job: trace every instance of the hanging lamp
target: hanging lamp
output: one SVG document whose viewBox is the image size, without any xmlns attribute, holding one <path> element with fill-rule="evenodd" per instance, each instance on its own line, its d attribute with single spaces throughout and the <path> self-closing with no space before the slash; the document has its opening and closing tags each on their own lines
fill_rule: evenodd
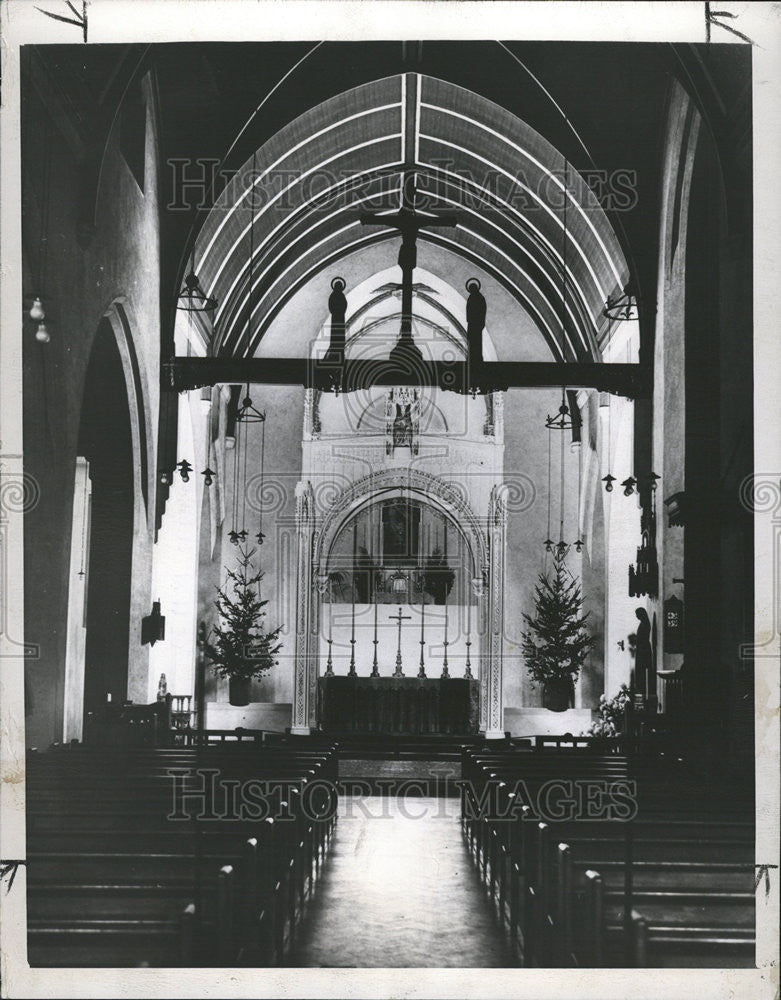
<svg viewBox="0 0 781 1000">
<path fill-rule="evenodd" d="M 552 455 L 551 436 L 552 426 L 546 422 L 548 429 L 548 464 L 547 497 L 547 531 L 546 538 L 543 544 L 546 552 L 549 553 L 553 550 L 554 543 L 551 537 L 551 497 L 552 475 Z"/>
<path fill-rule="evenodd" d="M 201 285 L 200 281 L 195 272 L 195 246 L 193 245 L 190 270 L 184 279 L 183 284 L 177 296 L 176 309 L 192 313 L 200 312 L 207 313 L 215 311 L 218 304 L 216 299 L 206 294 Z"/>
<path fill-rule="evenodd" d="M 627 284 L 622 292 L 614 296 L 608 296 L 603 312 L 604 316 L 613 321 L 619 321 L 636 320 L 639 314 L 636 296 L 630 290 L 630 286 Z"/>
<path fill-rule="evenodd" d="M 567 402 L 566 386 L 562 385 L 560 406 L 554 415 L 547 414 L 545 425 L 549 432 L 548 465 L 548 533 L 544 544 L 546 552 L 556 551 L 558 557 L 563 558 L 570 548 L 564 539 L 565 450 L 564 445 L 564 433 L 573 428 L 573 418 Z M 560 316 L 561 336 L 561 363 L 566 363 L 566 303 L 568 228 L 567 208 L 568 196 L 568 161 L 565 157 L 564 162 L 563 236 L 561 275 L 561 312 Z M 552 460 L 550 435 L 553 430 L 560 432 L 560 482 L 559 539 L 556 544 L 552 541 L 550 528 L 551 488 L 551 466 Z"/>
</svg>

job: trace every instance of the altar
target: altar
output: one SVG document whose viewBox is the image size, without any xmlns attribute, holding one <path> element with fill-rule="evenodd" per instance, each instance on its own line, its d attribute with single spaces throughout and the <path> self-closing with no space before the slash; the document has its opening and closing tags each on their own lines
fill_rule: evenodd
<svg viewBox="0 0 781 1000">
<path fill-rule="evenodd" d="M 478 680 L 464 678 L 370 677 L 333 676 L 319 678 L 319 716 L 322 728 L 330 732 L 350 732 L 404 734 L 436 733 L 469 735 L 478 733 Z"/>
</svg>

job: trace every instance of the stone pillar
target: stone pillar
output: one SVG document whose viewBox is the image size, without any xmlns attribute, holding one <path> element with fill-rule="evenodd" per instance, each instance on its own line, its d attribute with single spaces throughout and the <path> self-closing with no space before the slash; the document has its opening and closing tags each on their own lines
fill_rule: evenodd
<svg viewBox="0 0 781 1000">
<path fill-rule="evenodd" d="M 317 651 L 311 648 L 312 558 L 312 542 L 314 527 L 314 498 L 311 483 L 299 482 L 296 487 L 297 578 L 294 696 L 293 700 L 291 733 L 295 735 L 306 735 L 310 734 L 311 720 L 317 706 L 311 704 L 312 700 L 311 666 L 313 656 L 317 656 Z"/>
<path fill-rule="evenodd" d="M 486 719 L 485 735 L 487 739 L 503 739 L 504 733 L 502 686 L 504 571 L 506 523 L 506 508 L 499 496 L 499 488 L 493 487 L 489 504 L 489 570 L 487 650 Z"/>
<path fill-rule="evenodd" d="M 488 725 L 488 619 L 486 604 L 487 591 L 486 586 L 488 571 L 486 567 L 481 576 L 472 579 L 473 591 L 478 600 L 476 614 L 476 632 L 479 638 L 478 656 L 479 672 L 479 730 L 484 735 Z"/>
</svg>

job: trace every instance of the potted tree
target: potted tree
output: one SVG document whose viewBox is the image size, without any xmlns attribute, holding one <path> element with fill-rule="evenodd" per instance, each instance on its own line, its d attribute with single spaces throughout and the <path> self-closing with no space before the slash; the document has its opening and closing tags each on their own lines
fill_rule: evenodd
<svg viewBox="0 0 781 1000">
<path fill-rule="evenodd" d="M 564 554 L 558 552 L 554 553 L 552 577 L 541 573 L 535 589 L 535 615 L 523 615 L 528 628 L 522 635 L 522 651 L 534 686 L 542 686 L 544 707 L 554 711 L 565 711 L 574 702 L 574 683 L 594 642 L 587 630 L 588 614 L 581 615 L 582 598 L 579 585 L 566 568 Z"/>
<path fill-rule="evenodd" d="M 226 569 L 232 592 L 228 593 L 227 582 L 224 589 L 218 588 L 218 595 L 214 602 L 220 620 L 211 630 L 204 644 L 204 651 L 219 676 L 228 678 L 230 704 L 239 706 L 248 704 L 251 680 L 262 676 L 278 663 L 275 657 L 281 648 L 278 639 L 282 626 L 268 632 L 264 628 L 267 601 L 260 598 L 257 588 L 264 574 L 254 569 L 251 561 L 255 550 L 240 549 L 237 569 Z"/>
</svg>

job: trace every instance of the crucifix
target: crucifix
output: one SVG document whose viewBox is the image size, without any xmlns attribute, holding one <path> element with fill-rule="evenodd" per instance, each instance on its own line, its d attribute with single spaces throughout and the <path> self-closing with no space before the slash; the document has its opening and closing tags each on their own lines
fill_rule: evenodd
<svg viewBox="0 0 781 1000">
<path fill-rule="evenodd" d="M 413 275 L 417 259 L 417 239 L 419 231 L 424 228 L 457 226 L 457 217 L 452 214 L 421 213 L 415 209 L 416 194 L 415 170 L 407 170 L 404 175 L 401 206 L 399 212 L 371 213 L 361 213 L 360 220 L 363 225 L 385 226 L 398 230 L 402 238 L 397 261 L 402 271 L 401 296 L 401 319 L 399 339 L 390 353 L 390 360 L 405 368 L 423 361 L 421 352 L 412 337 L 412 325 Z"/>
<path fill-rule="evenodd" d="M 393 677 L 405 677 L 402 668 L 401 643 L 401 624 L 403 620 L 411 620 L 411 616 L 406 616 L 402 615 L 402 610 L 399 606 L 398 614 L 389 616 L 390 619 L 398 622 L 398 636 L 397 643 L 396 666 Z"/>
</svg>

